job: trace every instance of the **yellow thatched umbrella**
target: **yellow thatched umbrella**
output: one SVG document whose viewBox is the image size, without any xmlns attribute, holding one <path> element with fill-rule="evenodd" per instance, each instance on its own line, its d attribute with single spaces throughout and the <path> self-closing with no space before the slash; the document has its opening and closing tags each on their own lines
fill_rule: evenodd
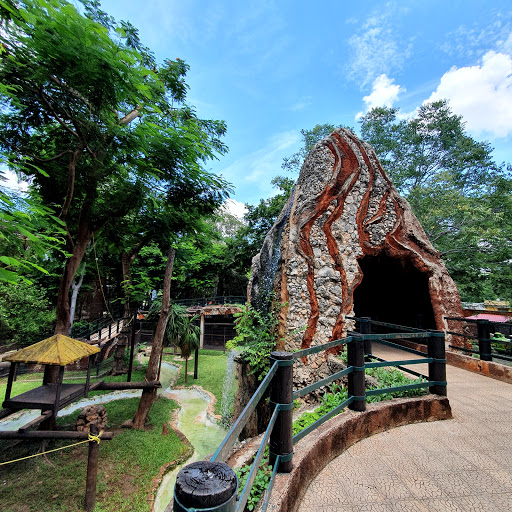
<svg viewBox="0 0 512 512">
<path fill-rule="evenodd" d="M 89 362 L 85 386 L 81 384 L 63 384 L 64 367 L 68 364 L 100 352 L 99 348 L 61 334 L 57 334 L 7 356 L 3 360 L 11 363 L 3 407 L 10 409 L 40 408 L 44 411 L 51 411 L 55 417 L 59 408 L 81 396 L 87 396 L 89 391 L 90 371 L 91 366 Z M 43 381 L 43 385 L 39 387 L 12 398 L 10 396 L 16 371 L 17 363 L 29 363 L 46 365 Z M 48 383 L 49 369 L 52 365 L 60 367 L 57 383 Z"/>
<path fill-rule="evenodd" d="M 3 358 L 4 361 L 16 363 L 28 363 L 50 365 L 64 366 L 71 363 L 99 352 L 99 348 L 61 334 L 57 334 L 50 337 Z"/>
</svg>

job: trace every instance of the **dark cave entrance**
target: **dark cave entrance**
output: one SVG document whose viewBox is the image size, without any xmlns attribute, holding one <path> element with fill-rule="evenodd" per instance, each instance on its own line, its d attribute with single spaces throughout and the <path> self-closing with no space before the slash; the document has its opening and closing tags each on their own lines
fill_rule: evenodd
<svg viewBox="0 0 512 512">
<path fill-rule="evenodd" d="M 409 260 L 393 258 L 383 253 L 376 256 L 366 256 L 358 261 L 363 275 L 362 283 L 354 290 L 354 312 L 356 317 L 370 317 L 374 320 L 427 329 L 436 329 L 435 320 L 428 287 L 428 275 L 418 271 Z"/>
</svg>

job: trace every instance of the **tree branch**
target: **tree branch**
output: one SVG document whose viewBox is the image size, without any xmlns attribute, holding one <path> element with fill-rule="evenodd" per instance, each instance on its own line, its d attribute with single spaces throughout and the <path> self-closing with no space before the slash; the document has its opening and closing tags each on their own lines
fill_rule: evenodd
<svg viewBox="0 0 512 512">
<path fill-rule="evenodd" d="M 119 121 L 120 125 L 121 124 L 127 125 L 128 124 L 138 117 L 140 117 L 140 112 L 141 106 L 139 105 Z"/>
<path fill-rule="evenodd" d="M 46 95 L 42 89 L 37 92 L 42 100 L 53 114 L 55 118 L 63 128 L 76 138 L 80 139 L 79 135 L 73 130 L 61 119 L 59 115 L 54 108 L 50 103 L 46 97 Z"/>
<path fill-rule="evenodd" d="M 130 250 L 127 255 L 130 262 L 132 264 L 135 259 L 140 251 L 148 241 L 150 237 L 149 234 L 144 235 L 137 245 Z"/>
<path fill-rule="evenodd" d="M 82 148 L 78 147 L 73 153 L 69 163 L 68 178 L 68 184 L 66 196 L 62 209 L 59 215 L 59 218 L 64 219 L 68 213 L 69 209 L 73 196 L 74 192 L 75 176 L 76 164 L 82 152 Z"/>
<path fill-rule="evenodd" d="M 30 156 L 31 159 L 36 160 L 42 162 L 48 162 L 59 159 L 61 157 L 66 154 L 71 154 L 73 153 L 70 149 L 66 150 L 53 157 L 49 158 L 41 158 L 34 156 Z"/>
<path fill-rule="evenodd" d="M 54 75 L 53 74 L 50 78 L 51 81 L 58 86 L 66 88 L 72 95 L 78 99 L 79 99 L 85 103 L 85 104 L 90 110 L 94 110 L 92 105 L 90 103 L 80 92 L 73 88 L 68 85 L 60 79 Z"/>
</svg>

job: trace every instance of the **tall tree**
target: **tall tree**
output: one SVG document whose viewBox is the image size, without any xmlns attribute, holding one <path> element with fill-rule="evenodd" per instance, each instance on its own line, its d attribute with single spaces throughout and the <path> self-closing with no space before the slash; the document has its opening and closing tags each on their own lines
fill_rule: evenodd
<svg viewBox="0 0 512 512">
<path fill-rule="evenodd" d="M 226 130 L 223 122 L 198 119 L 193 110 L 185 103 L 187 87 L 185 77 L 188 67 L 182 59 L 168 60 L 159 66 L 150 51 L 140 43 L 136 29 L 127 22 L 117 22 L 100 9 L 99 2 L 83 0 L 85 15 L 80 14 L 73 5 L 62 0 L 24 0 L 17 3 L 1 2 L 8 18 L 0 34 L 2 53 L 0 73 L 2 112 L 0 116 L 0 148 L 10 167 L 31 178 L 46 205 L 51 206 L 64 225 L 69 256 L 65 261 L 58 292 L 55 333 L 67 333 L 69 326 L 69 291 L 86 249 L 93 236 L 114 219 L 123 217 L 140 206 L 147 187 L 159 182 L 168 190 L 189 192 L 191 184 L 209 176 L 201 167 L 201 162 L 227 150 L 219 138 Z M 223 183 L 214 193 L 224 195 Z"/>
<path fill-rule="evenodd" d="M 155 381 L 158 377 L 160 364 L 162 356 L 164 338 L 168 320 L 170 305 L 170 291 L 172 272 L 175 254 L 175 249 L 171 247 L 168 252 L 162 294 L 162 303 L 158 320 L 152 344 L 152 348 L 146 372 L 146 381 Z M 133 427 L 137 429 L 143 429 L 152 404 L 156 396 L 157 392 L 156 388 L 144 389 L 136 412 L 133 421 Z"/>
</svg>

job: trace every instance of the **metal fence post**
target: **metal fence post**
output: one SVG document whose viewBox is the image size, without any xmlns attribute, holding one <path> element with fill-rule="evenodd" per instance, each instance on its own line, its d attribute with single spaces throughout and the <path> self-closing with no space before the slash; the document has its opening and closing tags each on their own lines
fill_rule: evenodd
<svg viewBox="0 0 512 512">
<path fill-rule="evenodd" d="M 173 508 L 174 512 L 186 512 L 190 510 L 202 510 L 206 509 L 210 512 L 216 511 L 223 512 L 232 512 L 236 511 L 238 481 L 235 473 L 225 462 L 199 461 L 190 464 L 181 469 L 177 476 L 174 492 L 174 501 Z"/>
<path fill-rule="evenodd" d="M 365 334 L 371 334 L 371 317 L 361 317 L 360 320 L 360 333 L 364 335 Z M 372 340 L 364 340 L 364 352 L 365 360 L 369 359 L 366 357 L 372 355 Z"/>
<path fill-rule="evenodd" d="M 429 393 L 447 396 L 446 373 L 445 335 L 443 332 L 431 332 L 427 342 L 428 357 L 434 359 L 433 363 L 429 363 L 429 381 L 440 382 L 429 387 Z"/>
<path fill-rule="evenodd" d="M 271 353 L 271 364 L 275 361 L 279 361 L 279 366 L 271 384 L 270 403 L 275 406 L 280 403 L 280 411 L 269 441 L 270 460 L 270 464 L 274 465 L 277 455 L 281 456 L 278 471 L 282 473 L 290 473 L 293 467 L 292 459 L 293 453 L 292 427 L 293 417 L 293 355 L 288 352 L 281 352 L 277 351 Z"/>
<path fill-rule="evenodd" d="M 486 361 L 492 361 L 492 352 L 490 338 L 490 324 L 489 320 L 479 319 L 477 322 L 477 334 L 479 346 L 479 356 L 481 360 Z"/>
<path fill-rule="evenodd" d="M 348 396 L 358 397 L 349 406 L 349 408 L 355 411 L 365 411 L 366 407 L 365 384 L 365 372 L 364 349 L 364 341 L 361 339 L 355 338 L 347 344 L 347 365 L 353 367 L 353 371 L 348 376 Z"/>
</svg>

